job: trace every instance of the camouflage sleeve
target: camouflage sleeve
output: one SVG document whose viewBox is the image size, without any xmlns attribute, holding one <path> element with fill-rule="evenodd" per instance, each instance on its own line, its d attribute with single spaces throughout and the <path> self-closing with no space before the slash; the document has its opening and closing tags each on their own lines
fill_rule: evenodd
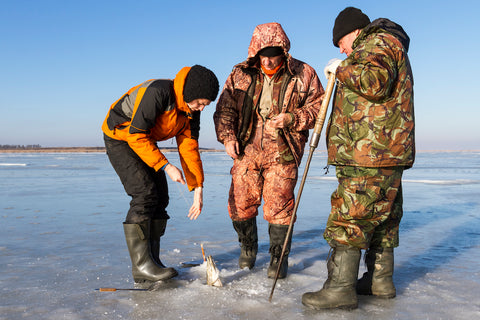
<svg viewBox="0 0 480 320">
<path fill-rule="evenodd" d="M 216 134 L 218 142 L 224 143 L 227 141 L 236 140 L 236 131 L 238 120 L 238 112 L 236 106 L 236 101 L 234 97 L 234 88 L 233 71 L 227 79 L 221 94 L 218 101 L 216 105 L 216 110 L 213 116 L 215 127 Z"/>
<path fill-rule="evenodd" d="M 300 95 L 307 95 L 303 99 L 300 96 L 300 103 L 303 103 L 293 111 L 294 119 L 293 128 L 297 131 L 302 131 L 314 128 L 315 123 L 321 104 L 324 92 L 322 85 L 314 69 L 305 65 L 302 89 L 303 92 L 300 92 Z"/>
<path fill-rule="evenodd" d="M 370 101 L 383 101 L 391 96 L 396 78 L 398 73 L 395 60 L 395 53 L 398 49 L 393 41 L 390 40 L 391 35 L 383 33 L 381 34 L 374 34 L 356 48 L 351 55 L 340 64 L 336 74 L 339 81 L 345 84 L 349 89 Z"/>
</svg>

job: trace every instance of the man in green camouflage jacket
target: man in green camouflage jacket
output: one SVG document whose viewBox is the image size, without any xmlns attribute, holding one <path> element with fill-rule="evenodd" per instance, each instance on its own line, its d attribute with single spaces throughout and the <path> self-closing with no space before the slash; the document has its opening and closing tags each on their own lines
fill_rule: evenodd
<svg viewBox="0 0 480 320">
<path fill-rule="evenodd" d="M 359 8 L 347 7 L 337 16 L 333 30 L 333 44 L 348 56 L 345 60 L 333 59 L 327 65 L 324 72 L 327 76 L 331 73 L 336 75 L 337 87 L 327 130 L 328 164 L 335 165 L 339 184 L 331 199 L 332 207 L 324 234 L 333 252 L 327 263 L 328 277 L 321 291 L 305 293 L 302 298 L 302 304 L 317 309 L 342 308 L 354 309 L 358 306 L 357 294 L 373 295 L 382 298 L 393 298 L 397 294 L 392 280 L 393 270 L 393 248 L 399 245 L 398 231 L 402 213 L 402 191 L 401 180 L 403 171 L 413 165 L 415 154 L 413 94 L 413 78 L 408 56 L 409 38 L 401 26 L 387 19 L 381 18 L 370 23 L 370 19 Z M 367 272 L 357 281 L 361 249 L 366 249 Z"/>
</svg>

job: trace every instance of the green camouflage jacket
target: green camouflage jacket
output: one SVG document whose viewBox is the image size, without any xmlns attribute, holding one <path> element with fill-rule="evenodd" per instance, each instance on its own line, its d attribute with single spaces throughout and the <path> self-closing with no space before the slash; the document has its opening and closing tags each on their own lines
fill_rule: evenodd
<svg viewBox="0 0 480 320">
<path fill-rule="evenodd" d="M 374 21 L 362 30 L 352 46 L 354 50 L 339 66 L 336 73 L 337 86 L 327 130 L 328 163 L 334 165 L 342 165 L 367 167 L 412 166 L 415 158 L 414 119 L 413 77 L 407 53 L 410 40 L 402 27 L 383 17 Z"/>
</svg>

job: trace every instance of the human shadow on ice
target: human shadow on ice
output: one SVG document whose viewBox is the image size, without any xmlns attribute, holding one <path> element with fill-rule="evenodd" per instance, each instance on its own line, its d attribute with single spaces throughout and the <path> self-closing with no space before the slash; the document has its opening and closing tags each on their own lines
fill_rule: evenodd
<svg viewBox="0 0 480 320">
<path fill-rule="evenodd" d="M 404 239 L 405 245 L 401 245 L 397 251 L 396 258 L 406 261 L 402 263 L 395 263 L 395 267 L 394 280 L 397 286 L 397 291 L 400 293 L 406 290 L 410 284 L 430 273 L 446 265 L 451 262 L 455 263 L 455 259 L 470 250 L 473 250 L 480 245 L 480 233 L 477 227 L 480 222 L 480 217 L 469 212 L 474 212 L 475 208 L 471 208 L 463 213 L 453 212 L 443 212 L 441 216 L 455 219 L 462 222 L 454 225 L 447 219 L 435 226 L 434 230 L 428 230 L 428 225 L 423 225 L 416 229 L 411 230 L 412 233 L 423 231 L 424 241 L 417 241 L 412 235 L 413 241 L 409 240 L 409 236 L 405 234 Z M 436 242 L 437 237 L 442 240 Z"/>
</svg>

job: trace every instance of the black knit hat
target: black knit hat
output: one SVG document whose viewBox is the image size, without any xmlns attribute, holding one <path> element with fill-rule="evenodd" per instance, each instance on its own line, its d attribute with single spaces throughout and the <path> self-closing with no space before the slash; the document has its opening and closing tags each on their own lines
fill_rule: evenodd
<svg viewBox="0 0 480 320">
<path fill-rule="evenodd" d="M 213 102 L 216 98 L 219 90 L 219 83 L 217 78 L 214 73 L 210 70 L 202 66 L 198 65 L 194 65 L 187 74 L 183 90 L 184 101 L 188 103 L 196 99 L 207 99 Z"/>
<path fill-rule="evenodd" d="M 370 20 L 368 16 L 364 14 L 361 10 L 353 7 L 348 7 L 341 11 L 338 15 L 335 21 L 333 32 L 333 42 L 334 46 L 339 47 L 338 43 L 341 38 L 348 34 L 357 29 L 362 29 L 369 24 L 370 24 Z"/>
<path fill-rule="evenodd" d="M 274 46 L 272 47 L 267 47 L 259 51 L 258 54 L 259 55 L 267 57 L 273 57 L 280 56 L 284 54 L 284 49 L 278 46 Z"/>
</svg>

